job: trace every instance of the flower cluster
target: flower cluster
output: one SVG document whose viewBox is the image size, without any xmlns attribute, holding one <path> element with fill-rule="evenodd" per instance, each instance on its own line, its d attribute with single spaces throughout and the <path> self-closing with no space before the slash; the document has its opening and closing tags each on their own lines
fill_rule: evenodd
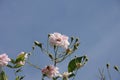
<svg viewBox="0 0 120 80">
<path fill-rule="evenodd" d="M 44 78 L 46 77 L 51 79 L 52 80 L 58 80 L 56 79 L 61 78 L 63 80 L 69 80 L 69 78 L 73 78 L 73 80 L 77 72 L 77 70 L 84 66 L 84 65 L 88 60 L 86 56 L 75 57 L 69 61 L 68 66 L 68 68 L 66 72 L 63 71 L 62 73 L 60 72 L 57 64 L 64 61 L 67 58 L 78 49 L 79 43 L 79 39 L 74 37 L 71 37 L 70 39 L 71 39 L 69 43 L 69 41 L 69 37 L 65 35 L 63 35 L 59 33 L 55 32 L 56 33 L 52 33 L 48 35 L 47 49 L 42 43 L 38 42 L 40 41 L 35 41 L 33 47 L 32 46 L 32 51 L 27 53 L 26 52 L 22 52 L 18 54 L 18 55 L 15 59 L 9 58 L 8 55 L 4 54 L 1 54 L 0 57 L 0 68 L 6 66 L 9 68 L 14 70 L 15 74 L 15 80 L 21 80 L 25 77 L 18 74 L 18 73 L 22 71 L 22 67 L 26 66 L 25 65 L 25 63 L 27 63 L 31 66 L 35 68 L 40 70 L 42 74 L 42 80 L 46 79 Z M 31 63 L 29 60 L 30 56 L 34 53 L 35 47 L 39 47 L 41 51 L 47 55 L 47 57 L 49 57 L 53 63 L 52 65 L 48 65 L 43 68 L 40 67 Z M 0 71 L 0 80 L 8 80 L 6 75 L 4 71 Z M 9 64 L 7 63 L 10 62 Z M 52 50 L 54 51 L 51 51 Z"/>
<path fill-rule="evenodd" d="M 14 70 L 15 78 L 15 80 L 23 80 L 25 76 L 19 73 L 22 72 L 22 68 L 24 67 L 26 63 L 35 68 L 41 71 L 42 77 L 41 75 L 42 80 L 45 80 L 46 78 L 52 80 L 74 80 L 78 70 L 84 66 L 87 63 L 88 59 L 86 55 L 81 56 L 77 56 L 73 57 L 73 59 L 67 59 L 70 60 L 67 65 L 67 71 L 64 71 L 60 72 L 61 70 L 59 71 L 60 67 L 59 69 L 58 64 L 59 64 L 65 60 L 66 58 L 70 58 L 72 57 L 68 57 L 71 55 L 78 49 L 80 42 L 79 43 L 79 38 L 73 37 L 70 38 L 70 43 L 69 41 L 69 37 L 65 35 L 63 35 L 59 33 L 55 32 L 48 35 L 47 46 L 47 47 L 42 44 L 41 42 L 37 41 L 35 41 L 33 47 L 32 46 L 32 51 L 27 53 L 26 52 L 22 52 L 18 54 L 18 55 L 15 59 L 11 58 L 9 58 L 7 54 L 0 54 L 0 80 L 8 80 L 5 72 L 3 67 L 7 67 Z M 46 67 L 42 68 L 36 65 L 32 64 L 29 60 L 31 54 L 34 54 L 34 51 L 36 47 L 39 47 L 39 49 L 49 57 L 53 64 L 45 66 Z M 103 70 L 99 70 L 101 80 L 105 80 L 106 79 L 103 73 Z M 110 64 L 106 64 L 107 72 L 108 70 L 109 79 L 111 80 L 111 77 L 109 69 L 110 69 Z M 116 64 L 113 68 L 118 72 L 120 73 L 120 70 L 118 66 Z M 66 63 L 65 64 L 66 66 Z M 71 78 L 73 79 L 70 79 Z"/>
</svg>

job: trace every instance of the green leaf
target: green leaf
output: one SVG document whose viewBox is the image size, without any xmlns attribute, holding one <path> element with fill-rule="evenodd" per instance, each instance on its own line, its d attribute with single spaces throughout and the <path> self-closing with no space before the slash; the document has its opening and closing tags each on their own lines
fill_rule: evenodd
<svg viewBox="0 0 120 80">
<path fill-rule="evenodd" d="M 82 56 L 80 57 L 76 57 L 69 62 L 68 67 L 68 72 L 72 72 L 80 68 L 82 67 L 80 66 L 82 66 L 86 63 L 87 59 L 87 57 L 86 56 Z"/>
<path fill-rule="evenodd" d="M 15 63 L 22 61 L 24 61 L 25 57 L 25 54 L 20 54 L 16 59 Z"/>
<path fill-rule="evenodd" d="M 13 66 L 8 64 L 7 67 L 12 68 L 13 68 Z"/>
<path fill-rule="evenodd" d="M 0 80 L 8 80 L 7 76 L 3 70 L 0 74 Z"/>
<path fill-rule="evenodd" d="M 15 72 L 15 73 L 22 72 L 21 67 L 19 70 L 18 68 Z"/>
<path fill-rule="evenodd" d="M 11 58 L 11 63 L 15 64 L 15 60 Z"/>
<path fill-rule="evenodd" d="M 15 68 L 19 68 L 24 65 L 18 64 L 17 64 L 13 67 Z"/>
<path fill-rule="evenodd" d="M 20 77 L 18 75 L 15 80 L 20 80 Z"/>
<path fill-rule="evenodd" d="M 21 76 L 20 80 L 24 79 L 25 76 Z"/>
<path fill-rule="evenodd" d="M 51 80 L 57 80 L 57 79 L 53 77 L 53 79 Z"/>
<path fill-rule="evenodd" d="M 16 79 L 14 80 L 21 80 L 26 76 L 22 76 L 20 77 L 21 76 L 16 76 Z"/>
</svg>

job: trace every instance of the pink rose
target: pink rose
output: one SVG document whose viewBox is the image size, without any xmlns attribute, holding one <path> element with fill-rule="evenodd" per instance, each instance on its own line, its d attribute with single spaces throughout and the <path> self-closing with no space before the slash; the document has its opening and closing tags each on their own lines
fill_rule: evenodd
<svg viewBox="0 0 120 80">
<path fill-rule="evenodd" d="M 10 60 L 11 62 L 11 59 L 7 57 L 9 56 L 5 54 L 1 54 L 0 57 L 0 67 L 6 66 L 7 65 Z"/>
<path fill-rule="evenodd" d="M 51 78 L 57 76 L 57 74 L 59 74 L 58 68 L 51 65 L 50 66 L 46 66 L 46 67 L 42 69 L 42 74 L 44 74 L 48 77 Z"/>
<path fill-rule="evenodd" d="M 59 33 L 52 33 L 54 34 L 50 34 L 49 39 L 49 41 L 50 45 L 55 46 L 59 46 L 64 48 L 67 49 L 69 45 L 68 38 L 67 36 L 63 35 L 62 35 Z"/>
</svg>

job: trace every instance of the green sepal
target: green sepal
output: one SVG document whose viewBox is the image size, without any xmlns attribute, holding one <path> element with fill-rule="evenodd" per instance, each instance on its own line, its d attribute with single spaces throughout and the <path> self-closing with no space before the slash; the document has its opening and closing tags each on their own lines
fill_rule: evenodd
<svg viewBox="0 0 120 80">
<path fill-rule="evenodd" d="M 23 66 L 24 65 L 18 64 L 17 64 L 12 68 L 19 68 Z"/>
<path fill-rule="evenodd" d="M 7 67 L 11 68 L 15 68 L 13 66 L 8 64 Z"/>
<path fill-rule="evenodd" d="M 9 61 L 13 64 L 15 64 L 15 60 L 11 58 L 11 61 Z"/>
</svg>

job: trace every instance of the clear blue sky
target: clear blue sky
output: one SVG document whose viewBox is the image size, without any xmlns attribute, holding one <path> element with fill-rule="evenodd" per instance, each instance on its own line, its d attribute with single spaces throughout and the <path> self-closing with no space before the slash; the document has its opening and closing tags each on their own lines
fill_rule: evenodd
<svg viewBox="0 0 120 80">
<path fill-rule="evenodd" d="M 81 44 L 78 50 L 75 54 L 76 55 L 80 55 L 87 54 L 89 58 L 89 62 L 80 70 L 76 79 L 77 80 L 79 79 L 84 80 L 98 80 L 98 68 L 105 68 L 105 64 L 109 62 L 111 64 L 111 68 L 112 78 L 115 80 L 120 80 L 120 74 L 119 74 L 113 70 L 112 66 L 116 64 L 120 66 L 120 13 L 120 0 L 0 0 L 0 54 L 5 53 L 6 53 L 11 57 L 15 58 L 16 55 L 22 51 L 30 52 L 34 41 L 37 40 L 46 43 L 47 35 L 48 33 L 59 32 L 69 36 L 77 36 L 80 38 Z M 26 74 L 26 78 L 23 80 L 40 80 L 41 76 L 40 71 L 39 71 L 27 65 L 24 69 L 24 74 Z M 39 54 L 39 51 L 36 51 L 32 58 L 32 62 L 39 65 L 43 67 L 47 64 L 49 63 L 45 55 Z M 10 79 L 8 80 L 13 80 L 13 76 L 12 71 L 8 70 L 6 70 L 7 73 Z M 62 66 L 67 64 L 63 63 L 62 63 L 58 66 L 63 70 L 67 70 Z"/>
</svg>

